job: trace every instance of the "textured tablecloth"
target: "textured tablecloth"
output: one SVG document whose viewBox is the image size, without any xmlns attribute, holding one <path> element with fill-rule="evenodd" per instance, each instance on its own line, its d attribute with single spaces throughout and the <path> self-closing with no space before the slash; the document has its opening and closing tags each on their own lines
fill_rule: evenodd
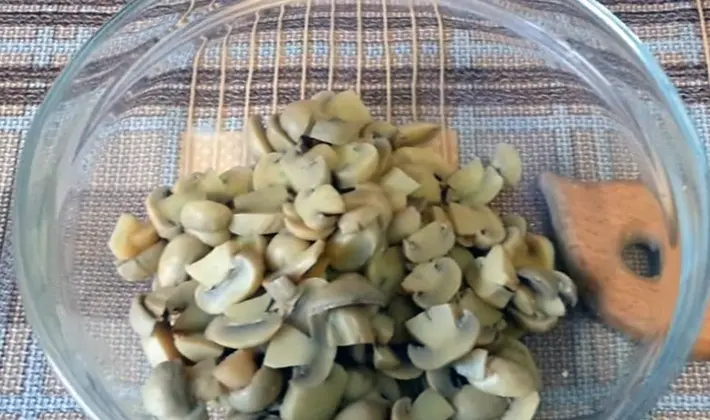
<svg viewBox="0 0 710 420">
<path fill-rule="evenodd" d="M 22 142 L 38 105 L 54 79 L 75 51 L 88 40 L 98 27 L 121 7 L 124 2 L 116 0 L 1 0 L 0 5 L 0 237 L 4 238 L 0 246 L 0 419 L 59 419 L 84 418 L 77 405 L 52 373 L 25 318 L 16 287 L 12 253 L 9 237 L 11 229 L 9 220 L 15 169 Z M 673 80 L 686 103 L 700 133 L 707 143 L 710 138 L 710 90 L 703 33 L 702 16 L 710 16 L 710 0 L 603 0 L 605 4 L 625 22 L 649 45 Z M 671 390 L 659 403 L 652 415 L 657 419 L 710 419 L 710 363 L 689 363 Z"/>
</svg>

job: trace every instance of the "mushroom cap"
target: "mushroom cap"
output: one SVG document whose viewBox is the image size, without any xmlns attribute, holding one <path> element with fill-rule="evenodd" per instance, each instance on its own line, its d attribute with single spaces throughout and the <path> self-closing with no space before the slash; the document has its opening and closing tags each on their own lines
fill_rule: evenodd
<svg viewBox="0 0 710 420">
<path fill-rule="evenodd" d="M 192 229 L 205 232 L 214 232 L 224 230 L 228 227 L 232 213 L 226 205 L 212 201 L 206 200 L 197 200 L 186 203 L 183 207 L 180 214 L 180 222 L 185 229 Z"/>
<path fill-rule="evenodd" d="M 244 140 L 247 144 L 251 145 L 254 150 L 256 150 L 259 155 L 264 155 L 275 151 L 269 143 L 261 119 L 260 115 L 250 115 L 245 121 L 242 133 Z"/>
<path fill-rule="evenodd" d="M 210 251 L 209 247 L 193 236 L 188 234 L 181 234 L 170 241 L 164 249 L 158 264 L 157 277 L 157 282 L 160 287 L 168 287 L 177 285 L 187 280 L 188 276 L 186 270 L 187 265 L 191 264 L 204 256 Z"/>
<path fill-rule="evenodd" d="M 284 217 L 284 227 L 295 237 L 309 241 L 314 241 L 326 238 L 332 234 L 335 229 L 335 226 L 327 227 L 320 229 L 312 229 L 305 225 L 303 221 L 300 217 L 295 218 L 291 217 Z M 326 217 L 331 221 L 330 217 Z M 322 221 L 323 218 L 318 218 Z"/>
<path fill-rule="evenodd" d="M 132 282 L 136 282 L 146 280 L 157 272 L 159 261 L 166 245 L 166 241 L 159 241 L 142 251 L 133 259 L 116 262 L 116 269 L 120 276 L 127 281 Z"/>
<path fill-rule="evenodd" d="M 473 313 L 479 320 L 483 327 L 493 326 L 503 319 L 503 313 L 498 309 L 482 300 L 474 291 L 468 288 L 465 288 L 457 294 L 452 301 L 459 310 L 467 310 Z"/>
<path fill-rule="evenodd" d="M 136 256 L 159 240 L 159 236 L 153 226 L 140 220 L 132 214 L 124 213 L 119 218 L 115 226 L 108 243 L 109 248 L 118 261 L 122 261 L 131 259 Z"/>
<path fill-rule="evenodd" d="M 558 278 L 554 271 L 550 270 L 544 270 L 533 268 L 523 268 L 517 271 L 517 276 L 521 278 L 530 288 L 534 293 L 542 299 L 554 299 L 558 297 Z"/>
<path fill-rule="evenodd" d="M 234 259 L 244 257 L 236 257 L 238 250 L 238 246 L 234 242 L 228 241 L 214 248 L 202 258 L 185 267 L 186 273 L 202 285 L 208 287 L 214 287 L 222 281 L 232 268 Z"/>
<path fill-rule="evenodd" d="M 463 197 L 461 202 L 469 206 L 474 207 L 487 205 L 496 198 L 501 191 L 504 185 L 504 179 L 495 168 L 488 166 L 484 171 L 483 178 L 477 190 L 471 194 Z"/>
<path fill-rule="evenodd" d="M 142 338 L 141 343 L 142 348 L 148 362 L 152 366 L 156 366 L 166 361 L 177 360 L 181 360 L 181 355 L 175 347 L 173 336 L 168 326 L 161 323 L 156 324 L 151 336 Z"/>
<path fill-rule="evenodd" d="M 334 95 L 324 102 L 323 109 L 324 114 L 329 116 L 338 118 L 345 121 L 368 122 L 372 120 L 372 116 L 360 97 L 357 93 L 351 90 L 345 90 Z"/>
<path fill-rule="evenodd" d="M 412 403 L 411 398 L 407 397 L 403 397 L 394 402 L 392 407 L 390 420 L 413 420 L 411 415 Z"/>
<path fill-rule="evenodd" d="M 284 381 L 282 373 L 277 370 L 262 366 L 254 375 L 250 383 L 243 388 L 234 390 L 229 393 L 227 397 L 227 401 L 232 408 L 244 413 L 255 413 L 263 410 L 276 401 L 282 390 Z"/>
<path fill-rule="evenodd" d="M 434 153 L 428 148 L 412 147 L 398 147 L 393 154 L 393 160 L 395 165 L 405 163 L 420 165 L 433 173 L 441 179 L 446 179 L 454 173 L 456 169 L 455 166 L 446 161 L 441 155 Z"/>
<path fill-rule="evenodd" d="M 316 287 L 304 294 L 302 300 L 305 312 L 309 317 L 313 315 L 321 314 L 331 310 L 345 306 L 360 305 L 366 305 L 385 306 L 385 300 L 381 292 L 373 287 L 365 278 L 359 275 L 349 275 L 347 276 L 342 276 L 335 280 L 320 287 Z"/>
<path fill-rule="evenodd" d="M 349 306 L 334 309 L 328 312 L 326 331 L 327 342 L 332 346 L 338 347 L 343 346 L 350 346 L 360 344 L 370 344 L 375 342 L 375 334 L 370 320 L 371 316 L 365 308 L 359 307 Z"/>
<path fill-rule="evenodd" d="M 145 296 L 139 294 L 132 299 L 129 311 L 129 323 L 133 331 L 142 337 L 150 337 L 152 334 L 156 324 L 158 322 L 158 318 L 149 311 L 144 305 L 144 300 Z"/>
<path fill-rule="evenodd" d="M 411 262 L 420 263 L 428 261 L 446 255 L 455 244 L 455 234 L 450 226 L 442 222 L 434 221 L 425 226 L 405 239 L 402 243 L 405 255 Z"/>
<path fill-rule="evenodd" d="M 225 390 L 221 383 L 213 376 L 213 372 L 216 367 L 216 359 L 205 359 L 187 368 L 186 371 L 191 393 L 200 401 L 207 402 L 215 400 L 224 394 Z"/>
<path fill-rule="evenodd" d="M 253 295 L 258 289 L 262 283 L 264 271 L 263 261 L 250 250 L 245 250 L 234 256 L 231 267 L 224 277 L 216 284 L 210 288 L 203 285 L 198 286 L 195 292 L 195 302 L 204 311 L 211 314 L 219 314 L 223 312 L 232 304 L 243 300 Z"/>
<path fill-rule="evenodd" d="M 378 208 L 362 206 L 349 211 L 341 216 L 338 221 L 338 230 L 344 234 L 353 233 L 363 229 L 377 220 L 379 213 Z"/>
<path fill-rule="evenodd" d="M 410 344 L 407 348 L 407 353 L 413 365 L 421 369 L 426 370 L 438 369 L 461 357 L 472 349 L 480 332 L 480 324 L 473 314 L 465 310 L 454 326 L 453 338 L 444 343 L 440 343 L 436 348 L 415 346 Z"/>
<path fill-rule="evenodd" d="M 535 333 L 541 333 L 548 332 L 557 325 L 559 318 L 554 316 L 550 316 L 545 314 L 540 311 L 536 311 L 532 316 L 528 316 L 514 308 L 511 308 L 507 310 L 517 324 L 525 330 Z"/>
<path fill-rule="evenodd" d="M 406 321 L 405 326 L 411 335 L 419 342 L 428 347 L 436 347 L 450 340 L 455 335 L 456 323 L 460 313 L 454 305 L 448 303 L 433 306 Z"/>
<path fill-rule="evenodd" d="M 202 310 L 193 302 L 181 312 L 174 317 L 172 324 L 172 331 L 178 333 L 192 333 L 203 332 L 204 330 L 214 317 L 214 315 L 206 313 Z"/>
<path fill-rule="evenodd" d="M 197 404 L 194 398 L 190 394 L 185 369 L 180 361 L 165 361 L 155 366 L 140 389 L 144 407 L 148 413 L 160 418 L 184 416 L 188 415 Z"/>
<path fill-rule="evenodd" d="M 312 358 L 314 353 L 317 349 L 316 345 L 308 336 L 297 329 L 285 323 L 271 339 L 266 349 L 263 364 L 274 369 L 278 369 L 308 364 Z"/>
<path fill-rule="evenodd" d="M 447 257 L 443 257 L 430 262 L 417 265 L 413 271 L 406 277 L 402 283 L 402 289 L 413 294 L 413 301 L 420 307 L 425 308 L 446 303 L 454 297 L 461 286 L 462 280 L 462 274 L 461 270 L 454 260 Z"/>
<path fill-rule="evenodd" d="M 269 115 L 266 120 L 266 133 L 267 139 L 272 148 L 277 152 L 286 152 L 294 148 L 297 137 L 291 137 L 281 126 L 279 115 Z"/>
<path fill-rule="evenodd" d="M 408 175 L 398 167 L 393 167 L 381 177 L 380 184 L 383 189 L 389 193 L 397 192 L 402 193 L 406 196 L 413 193 L 420 188 L 420 184 L 414 179 Z"/>
<path fill-rule="evenodd" d="M 376 377 L 374 372 L 366 367 L 358 366 L 358 367 L 347 369 L 348 378 L 346 387 L 344 392 L 343 399 L 346 402 L 353 402 L 361 399 L 375 388 Z"/>
<path fill-rule="evenodd" d="M 236 324 L 247 324 L 260 321 L 267 312 L 273 312 L 274 299 L 269 294 L 261 294 L 261 295 L 239 302 L 233 304 L 224 310 L 222 314 Z"/>
<path fill-rule="evenodd" d="M 446 399 L 450 400 L 455 396 L 459 389 L 454 384 L 451 377 L 450 367 L 446 367 L 438 369 L 430 370 L 426 371 L 425 375 L 428 386 L 435 390 Z"/>
<path fill-rule="evenodd" d="M 344 121 L 337 118 L 331 118 L 329 119 L 320 119 L 315 122 L 310 130 L 309 137 L 317 140 L 326 143 L 336 146 L 344 145 L 352 142 L 356 140 L 364 124 L 363 122 Z"/>
<path fill-rule="evenodd" d="M 437 204 L 441 202 L 441 186 L 439 181 L 436 177 L 431 169 L 414 163 L 400 163 L 397 167 L 399 168 L 419 184 L 419 188 L 410 194 L 409 197 L 422 199 L 429 204 Z"/>
<path fill-rule="evenodd" d="M 485 378 L 487 360 L 489 355 L 487 350 L 479 348 L 476 348 L 461 358 L 455 361 L 452 366 L 459 375 L 466 377 L 469 382 L 481 380 Z"/>
<path fill-rule="evenodd" d="M 384 313 L 378 313 L 373 315 L 370 321 L 373 331 L 375 335 L 375 341 L 380 344 L 385 344 L 389 343 L 392 338 L 394 334 L 395 328 L 395 323 L 394 319 L 390 316 Z"/>
<path fill-rule="evenodd" d="M 378 219 L 380 228 L 384 230 L 390 225 L 392 218 L 392 209 L 386 193 L 379 185 L 372 183 L 363 183 L 355 186 L 355 189 L 342 195 L 343 202 L 344 202 L 346 211 L 352 210 L 361 207 L 372 207 L 378 209 L 379 214 Z"/>
<path fill-rule="evenodd" d="M 143 303 L 147 310 L 157 318 L 162 318 L 166 312 L 170 313 L 183 311 L 192 304 L 194 304 L 194 292 L 199 283 L 193 280 L 189 280 L 176 286 L 165 287 L 159 288 L 147 294 L 144 298 Z"/>
<path fill-rule="evenodd" d="M 283 319 L 278 314 L 268 313 L 259 321 L 246 324 L 236 324 L 228 318 L 224 316 L 218 316 L 210 323 L 205 331 L 205 337 L 214 342 L 228 348 L 242 349 L 255 347 L 263 344 L 269 341 L 281 327 L 283 323 Z"/>
<path fill-rule="evenodd" d="M 270 153 L 261 156 L 254 167 L 253 173 L 252 184 L 253 190 L 259 190 L 270 186 L 277 185 L 289 186 L 289 182 L 282 170 L 280 163 L 283 157 L 283 153 Z"/>
</svg>

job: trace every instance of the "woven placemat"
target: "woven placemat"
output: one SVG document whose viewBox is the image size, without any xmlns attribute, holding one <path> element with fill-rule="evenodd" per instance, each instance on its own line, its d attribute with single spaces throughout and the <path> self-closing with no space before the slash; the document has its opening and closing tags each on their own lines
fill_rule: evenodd
<svg viewBox="0 0 710 420">
<path fill-rule="evenodd" d="M 3 239 L 0 248 L 0 370 L 0 419 L 60 419 L 83 418 L 79 408 L 51 371 L 26 321 L 17 293 L 10 230 L 9 212 L 18 153 L 32 117 L 49 86 L 73 53 L 95 32 L 99 25 L 115 13 L 123 2 L 115 0 L 98 0 L 87 2 L 68 0 L 5 0 L 0 8 L 0 130 L 0 234 Z M 683 97 L 700 133 L 706 141 L 710 140 L 710 87 L 708 83 L 707 50 L 707 33 L 704 27 L 705 18 L 710 12 L 710 1 L 691 0 L 605 0 L 605 4 L 643 39 L 661 62 Z M 660 401 L 651 416 L 657 419 L 710 419 L 710 363 L 693 362 L 689 364 L 668 394 Z M 233 158 L 220 147 L 217 165 L 229 165 Z M 196 161 L 213 163 L 213 154 L 203 154 Z M 207 140 L 198 132 L 193 138 L 193 144 L 204 144 Z"/>
</svg>

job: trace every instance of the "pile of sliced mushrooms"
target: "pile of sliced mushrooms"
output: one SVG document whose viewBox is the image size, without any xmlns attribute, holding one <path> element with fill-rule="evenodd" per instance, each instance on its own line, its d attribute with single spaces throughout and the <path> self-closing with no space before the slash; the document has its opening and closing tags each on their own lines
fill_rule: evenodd
<svg viewBox="0 0 710 420">
<path fill-rule="evenodd" d="M 516 214 L 500 215 L 488 206 L 504 187 L 521 182 L 521 159 L 512 145 L 498 144 L 487 166 L 478 158 L 457 169 L 424 146 L 442 133 L 439 125 L 417 122 L 398 127 L 373 118 L 355 92 L 326 92 L 286 106 L 281 114 L 268 117 L 265 126 L 257 115 L 247 119 L 243 135 L 261 155 L 253 168 L 237 167 L 220 174 L 213 171 L 191 174 L 170 187 L 157 187 L 145 200 L 148 221 L 127 213 L 120 216 L 109 242 L 119 275 L 129 282 L 152 281 L 152 291 L 134 297 L 128 318 L 153 369 L 141 390 L 146 411 L 160 419 L 208 419 L 208 406 L 227 407 L 230 419 L 336 420 L 445 420 L 532 419 L 538 407 L 541 378 L 532 355 L 520 340 L 526 333 L 547 333 L 577 300 L 575 283 L 556 268 L 553 244 L 545 237 L 529 231 L 525 220 Z"/>
</svg>

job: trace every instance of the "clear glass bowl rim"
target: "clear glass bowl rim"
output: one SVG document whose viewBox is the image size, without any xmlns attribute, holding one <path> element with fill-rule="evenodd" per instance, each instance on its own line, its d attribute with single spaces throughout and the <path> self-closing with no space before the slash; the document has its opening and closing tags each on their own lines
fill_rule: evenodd
<svg viewBox="0 0 710 420">
<path fill-rule="evenodd" d="M 683 301 L 684 305 L 676 305 L 673 321 L 662 348 L 654 349 L 654 357 L 640 362 L 654 364 L 647 378 L 633 378 L 644 389 L 635 389 L 633 398 L 626 399 L 624 404 L 593 418 L 614 419 L 630 418 L 649 412 L 661 395 L 680 373 L 702 324 L 703 317 L 695 315 L 704 312 L 710 289 L 710 264 L 694 256 L 707 255 L 710 248 L 710 235 L 701 236 L 694 233 L 710 231 L 710 205 L 708 169 L 702 144 L 677 90 L 654 57 L 633 32 L 604 6 L 594 0 L 576 0 L 591 16 L 606 27 L 645 69 L 665 104 L 685 141 L 683 146 L 693 152 L 697 176 L 694 180 L 700 208 L 696 209 L 701 226 L 691 226 L 683 217 L 689 210 L 684 197 L 684 185 L 675 177 L 669 176 L 669 185 L 678 216 L 678 227 L 681 249 L 692 249 L 682 253 L 681 284 L 678 301 Z M 42 312 L 32 298 L 31 278 L 27 274 L 32 263 L 23 250 L 30 250 L 32 245 L 23 228 L 34 222 L 25 213 L 32 200 L 30 184 L 33 161 L 47 117 L 65 93 L 70 81 L 75 77 L 97 45 L 101 45 L 129 18 L 134 16 L 150 4 L 153 0 L 133 0 L 104 24 L 78 52 L 57 78 L 35 115 L 20 154 L 15 187 L 15 198 L 12 209 L 14 254 L 16 258 L 17 283 L 27 318 L 52 368 L 86 414 L 95 419 L 107 419 L 111 415 L 95 401 L 90 400 L 82 388 L 84 385 L 62 357 L 62 351 L 44 321 Z M 242 5 L 280 5 L 290 0 L 242 0 Z M 464 8 L 467 0 L 443 0 L 442 4 L 453 4 Z M 668 166 L 661 153 L 660 158 L 665 171 Z M 42 182 L 53 183 L 57 181 L 50 179 Z"/>
</svg>

